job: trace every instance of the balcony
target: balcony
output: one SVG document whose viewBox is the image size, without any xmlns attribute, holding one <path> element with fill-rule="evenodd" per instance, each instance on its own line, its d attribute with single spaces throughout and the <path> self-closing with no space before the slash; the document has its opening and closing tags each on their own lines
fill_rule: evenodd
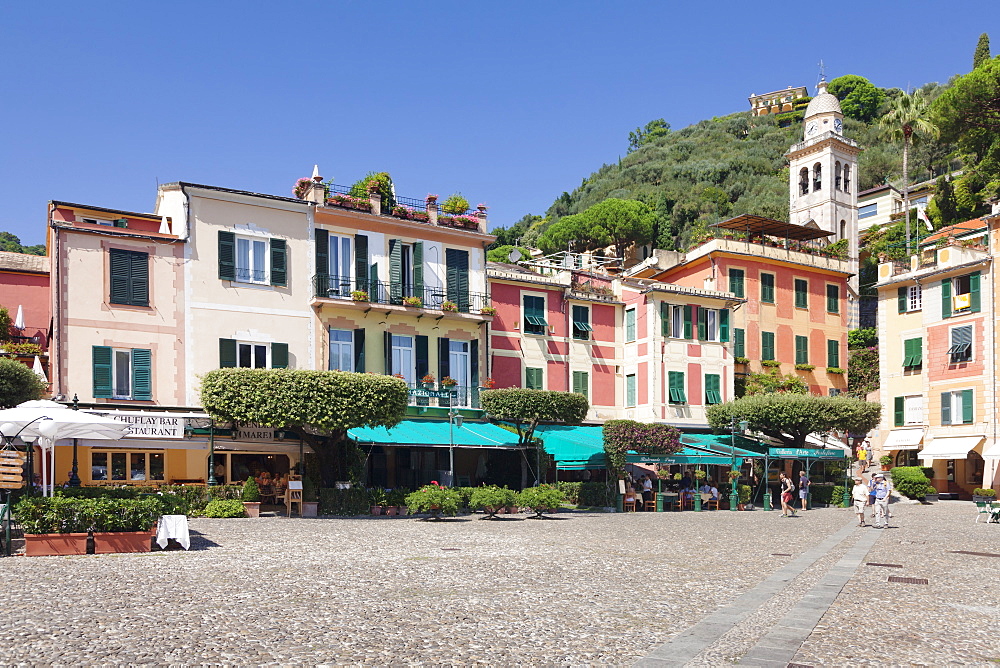
<svg viewBox="0 0 1000 668">
<path fill-rule="evenodd" d="M 488 228 L 485 204 L 463 212 L 441 213 L 436 199 L 420 200 L 398 196 L 395 197 L 395 204 L 384 203 L 380 194 L 373 193 L 366 197 L 357 197 L 351 194 L 351 187 L 328 184 L 326 188 L 325 206 L 335 207 L 371 213 L 434 226 L 465 229 L 485 234 Z"/>
<path fill-rule="evenodd" d="M 469 314 L 481 314 L 482 310 L 489 306 L 489 296 L 483 293 L 463 293 L 436 286 L 417 286 L 406 283 L 398 284 L 367 280 L 356 280 L 348 277 L 319 274 L 313 277 L 314 294 L 317 299 L 339 300 L 357 303 L 382 304 Z"/>
<path fill-rule="evenodd" d="M 687 260 L 716 251 L 746 254 L 758 257 L 797 263 L 839 272 L 850 272 L 848 259 L 835 252 L 827 251 L 824 247 L 796 241 L 776 242 L 769 239 L 759 240 L 750 240 L 725 237 L 711 238 L 688 250 L 685 256 Z"/>
</svg>

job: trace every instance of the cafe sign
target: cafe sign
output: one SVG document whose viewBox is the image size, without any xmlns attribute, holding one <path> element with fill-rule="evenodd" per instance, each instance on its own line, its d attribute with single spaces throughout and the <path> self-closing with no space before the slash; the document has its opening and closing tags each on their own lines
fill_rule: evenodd
<svg viewBox="0 0 1000 668">
<path fill-rule="evenodd" d="M 271 426 L 266 426 L 253 423 L 244 423 L 238 425 L 235 430 L 235 439 L 242 441 L 272 441 L 275 437 L 275 428 Z"/>
<path fill-rule="evenodd" d="M 413 388 L 408 390 L 409 396 L 431 398 L 442 398 L 449 399 L 457 396 L 457 392 L 452 390 L 432 390 L 421 388 Z"/>
<path fill-rule="evenodd" d="M 842 459 L 846 456 L 843 450 L 827 449 L 789 448 L 769 448 L 769 457 L 787 459 Z"/>
<path fill-rule="evenodd" d="M 124 435 L 125 438 L 183 439 L 184 435 L 185 419 L 182 415 L 166 413 L 118 411 L 119 412 L 101 412 L 100 414 L 129 424 L 129 428 Z"/>
</svg>

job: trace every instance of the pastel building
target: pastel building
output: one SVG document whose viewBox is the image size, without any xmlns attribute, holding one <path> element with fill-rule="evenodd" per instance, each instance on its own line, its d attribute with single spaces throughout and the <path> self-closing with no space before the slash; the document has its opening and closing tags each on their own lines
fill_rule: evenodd
<svg viewBox="0 0 1000 668">
<path fill-rule="evenodd" d="M 48 353 L 51 316 L 49 257 L 0 251 L 0 306 L 7 308 L 11 322 L 11 341 L 16 344 L 32 344 L 38 348 L 27 353 L 25 347 L 15 354 L 8 345 L 7 350 L 27 365 L 34 367 L 36 352 L 43 372 L 48 378 Z M 20 311 L 24 327 L 17 327 L 17 315 Z"/>
</svg>

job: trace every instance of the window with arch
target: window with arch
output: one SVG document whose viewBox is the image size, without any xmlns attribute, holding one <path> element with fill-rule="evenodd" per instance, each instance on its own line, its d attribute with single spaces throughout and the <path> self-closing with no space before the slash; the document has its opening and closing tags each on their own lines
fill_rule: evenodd
<svg viewBox="0 0 1000 668">
<path fill-rule="evenodd" d="M 809 190 L 809 181 L 808 168 L 804 167 L 800 170 L 799 177 L 799 183 L 800 195 L 804 195 L 808 194 Z"/>
<path fill-rule="evenodd" d="M 817 191 L 821 190 L 822 184 L 822 167 L 820 163 L 815 163 L 813 167 L 813 182 L 812 186 L 813 191 Z"/>
<path fill-rule="evenodd" d="M 840 230 L 839 239 L 843 239 L 847 238 L 846 227 L 846 220 L 840 220 Z"/>
<path fill-rule="evenodd" d="M 845 164 L 843 168 L 843 190 L 846 194 L 850 192 L 850 174 L 851 168 L 849 164 Z"/>
<path fill-rule="evenodd" d="M 842 167 L 840 162 L 836 160 L 835 167 L 835 190 L 841 190 L 842 184 Z"/>
</svg>

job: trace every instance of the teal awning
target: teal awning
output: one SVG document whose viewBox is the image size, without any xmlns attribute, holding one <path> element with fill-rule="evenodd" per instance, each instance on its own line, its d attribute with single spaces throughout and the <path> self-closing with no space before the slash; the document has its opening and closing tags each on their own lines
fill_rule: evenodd
<svg viewBox="0 0 1000 668">
<path fill-rule="evenodd" d="M 554 458 L 557 469 L 564 470 L 599 469 L 608 466 L 604 449 L 602 426 L 579 426 L 539 425 L 534 435 L 542 440 L 545 452 Z"/>
<path fill-rule="evenodd" d="M 741 436 L 735 436 L 735 449 L 733 445 L 734 440 L 731 435 L 719 434 L 700 434 L 684 433 L 681 437 L 681 442 L 685 447 L 715 454 L 731 457 L 734 451 L 737 457 L 750 458 L 763 458 L 764 454 L 752 448 L 761 446 L 755 441 Z"/>
<path fill-rule="evenodd" d="M 825 449 L 803 448 L 777 447 L 771 447 L 768 452 L 770 458 L 791 459 L 814 459 L 837 460 L 846 458 L 845 451 L 841 449 Z"/>
<path fill-rule="evenodd" d="M 705 451 L 688 448 L 684 448 L 680 451 L 672 454 L 640 454 L 630 451 L 626 456 L 626 463 L 653 464 L 662 464 L 666 465 L 675 464 L 704 465 L 731 465 L 733 461 L 730 455 L 723 456 L 719 455 L 713 455 Z M 737 455 L 735 462 L 737 466 L 742 466 L 743 458 Z"/>
<path fill-rule="evenodd" d="M 491 424 L 465 420 L 461 427 L 456 426 L 450 430 L 448 420 L 415 420 L 404 420 L 390 429 L 383 427 L 363 427 L 348 430 L 348 435 L 357 442 L 391 446 L 434 447 L 448 446 L 453 443 L 455 447 L 493 448 L 518 446 L 518 435 Z"/>
</svg>

